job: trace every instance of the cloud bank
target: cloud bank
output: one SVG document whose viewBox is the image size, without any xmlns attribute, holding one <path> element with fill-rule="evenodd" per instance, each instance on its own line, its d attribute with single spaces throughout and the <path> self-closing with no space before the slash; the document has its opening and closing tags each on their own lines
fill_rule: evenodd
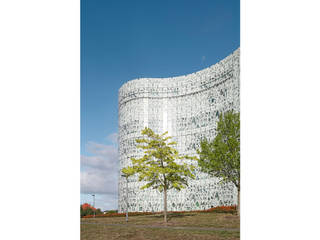
<svg viewBox="0 0 320 240">
<path fill-rule="evenodd" d="M 117 142 L 117 134 L 109 134 L 108 138 L 115 144 L 113 145 L 106 145 L 94 142 L 88 142 L 86 147 L 91 156 L 87 156 L 83 155 L 81 157 L 81 194 L 101 194 L 106 196 L 99 196 L 107 201 L 109 200 L 113 202 L 109 204 L 107 203 L 103 205 L 114 206 L 116 202 L 118 190 L 118 154 L 116 142 Z"/>
</svg>

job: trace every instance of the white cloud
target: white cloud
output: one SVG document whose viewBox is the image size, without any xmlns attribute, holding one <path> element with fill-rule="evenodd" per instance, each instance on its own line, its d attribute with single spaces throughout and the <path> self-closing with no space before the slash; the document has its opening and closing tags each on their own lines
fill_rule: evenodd
<svg viewBox="0 0 320 240">
<path fill-rule="evenodd" d="M 206 60 L 206 56 L 202 56 L 201 59 L 202 63 L 203 62 Z"/>
<path fill-rule="evenodd" d="M 96 168 L 91 168 L 89 169 L 81 172 L 81 191 L 82 193 L 93 194 L 106 194 L 117 195 L 118 174 L 116 168 L 114 172 L 110 171 L 95 169 Z"/>
<path fill-rule="evenodd" d="M 103 210 L 116 210 L 118 205 L 118 197 L 119 196 L 115 195 L 103 194 L 105 195 L 100 195 L 96 198 L 97 206 L 101 206 L 99 207 Z"/>
<path fill-rule="evenodd" d="M 118 154 L 116 145 L 106 145 L 94 142 L 88 142 L 87 147 L 86 145 L 87 151 L 93 156 L 89 156 L 81 155 L 81 193 L 86 194 L 104 194 L 109 200 L 114 202 L 117 197 L 118 179 Z M 115 139 L 116 134 L 112 134 L 108 136 L 112 139 Z"/>
<path fill-rule="evenodd" d="M 103 169 L 114 169 L 118 164 L 118 156 L 117 147 L 113 145 L 106 145 L 100 144 L 93 142 L 89 142 L 86 147 L 87 147 L 88 152 L 89 152 L 94 155 L 92 156 L 81 156 L 81 167 L 87 167 Z"/>
<path fill-rule="evenodd" d="M 118 143 L 118 133 L 114 133 L 107 136 L 108 141 L 109 140 L 113 143 L 117 145 Z"/>
</svg>

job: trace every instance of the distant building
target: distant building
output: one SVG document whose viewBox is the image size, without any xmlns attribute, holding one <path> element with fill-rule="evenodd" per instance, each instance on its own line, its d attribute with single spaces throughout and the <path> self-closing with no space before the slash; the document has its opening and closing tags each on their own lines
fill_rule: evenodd
<svg viewBox="0 0 320 240">
<path fill-rule="evenodd" d="M 232 109 L 236 112 L 240 112 L 240 99 L 239 60 L 240 48 L 213 66 L 194 73 L 182 76 L 167 78 L 144 78 L 132 80 L 124 84 L 119 91 L 119 153 L 120 169 L 128 166 L 132 157 L 143 157 L 143 152 L 135 148 L 135 139 L 141 136 L 141 130 L 145 127 L 149 127 L 157 133 L 168 131 L 170 136 L 178 143 L 177 148 L 180 154 L 194 155 L 199 147 L 200 140 L 204 137 L 212 139 L 216 136 L 215 128 L 221 112 Z M 218 184 L 219 180 L 197 171 L 196 179 L 189 181 L 189 187 L 179 192 L 174 190 L 168 191 L 168 211 L 175 211 L 205 209 L 222 205 L 234 205 L 237 201 L 237 190 L 232 184 Z M 128 189 L 129 211 L 163 211 L 163 195 L 152 188 L 143 190 L 139 188 L 144 184 L 136 180 L 138 179 L 134 176 L 129 178 Z M 118 204 L 119 212 L 124 212 L 126 208 L 126 180 L 119 176 L 119 200 Z"/>
</svg>

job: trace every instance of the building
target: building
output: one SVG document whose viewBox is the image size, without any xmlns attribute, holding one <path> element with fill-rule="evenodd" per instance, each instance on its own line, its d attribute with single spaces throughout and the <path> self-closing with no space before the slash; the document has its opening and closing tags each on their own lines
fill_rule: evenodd
<svg viewBox="0 0 320 240">
<path fill-rule="evenodd" d="M 135 148 L 135 139 L 141 135 L 141 130 L 147 126 L 157 133 L 168 132 L 178 144 L 177 148 L 180 154 L 194 155 L 199 147 L 200 139 L 206 137 L 210 139 L 214 139 L 216 126 L 220 113 L 231 109 L 240 112 L 240 99 L 239 60 L 240 48 L 231 54 L 216 64 L 203 70 L 187 75 L 168 78 L 142 78 L 129 81 L 122 86 L 119 91 L 119 153 L 120 169 L 128 166 L 131 162 L 130 157 L 143 157 L 143 152 Z M 220 184 L 218 179 L 210 177 L 206 174 L 197 171 L 196 179 L 189 181 L 189 187 L 180 191 L 170 190 L 168 194 L 168 211 L 196 210 L 205 209 L 221 205 L 234 205 L 237 201 L 237 190 L 232 184 Z M 129 212 L 136 211 L 153 211 L 157 212 L 163 210 L 163 195 L 152 188 L 143 190 L 139 188 L 144 184 L 138 181 L 134 175 L 128 179 L 128 194 Z M 119 198 L 118 206 L 119 212 L 124 212 L 126 208 L 126 179 L 119 175 Z"/>
</svg>

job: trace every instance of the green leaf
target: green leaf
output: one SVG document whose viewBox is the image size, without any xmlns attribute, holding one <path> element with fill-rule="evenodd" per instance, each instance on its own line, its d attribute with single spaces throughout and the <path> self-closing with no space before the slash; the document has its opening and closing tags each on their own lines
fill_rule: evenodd
<svg viewBox="0 0 320 240">
<path fill-rule="evenodd" d="M 129 177 L 137 173 L 139 181 L 143 181 L 148 182 L 142 188 L 149 188 L 151 187 L 160 191 L 173 188 L 179 190 L 187 186 L 187 178 L 195 179 L 193 172 L 195 168 L 193 165 L 183 164 L 178 164 L 175 160 L 184 160 L 182 159 L 196 160 L 196 157 L 184 155 L 179 155 L 178 151 L 173 146 L 178 143 L 171 141 L 171 136 L 167 136 L 167 132 L 160 134 L 156 134 L 149 128 L 144 128 L 141 133 L 143 137 L 136 139 L 137 147 L 144 150 L 144 156 L 138 159 L 132 158 L 131 157 L 132 167 L 123 168 L 121 171 Z"/>
<path fill-rule="evenodd" d="M 209 141 L 206 139 L 202 140 L 200 144 L 200 149 L 196 150 L 200 157 L 196 160 L 198 161 L 198 165 L 202 171 L 214 176 L 221 178 L 222 182 L 230 182 L 234 183 L 237 188 L 240 189 L 240 113 L 234 113 L 233 111 L 229 111 L 223 114 L 220 114 L 219 119 L 216 130 L 217 134 L 213 141 Z"/>
</svg>

